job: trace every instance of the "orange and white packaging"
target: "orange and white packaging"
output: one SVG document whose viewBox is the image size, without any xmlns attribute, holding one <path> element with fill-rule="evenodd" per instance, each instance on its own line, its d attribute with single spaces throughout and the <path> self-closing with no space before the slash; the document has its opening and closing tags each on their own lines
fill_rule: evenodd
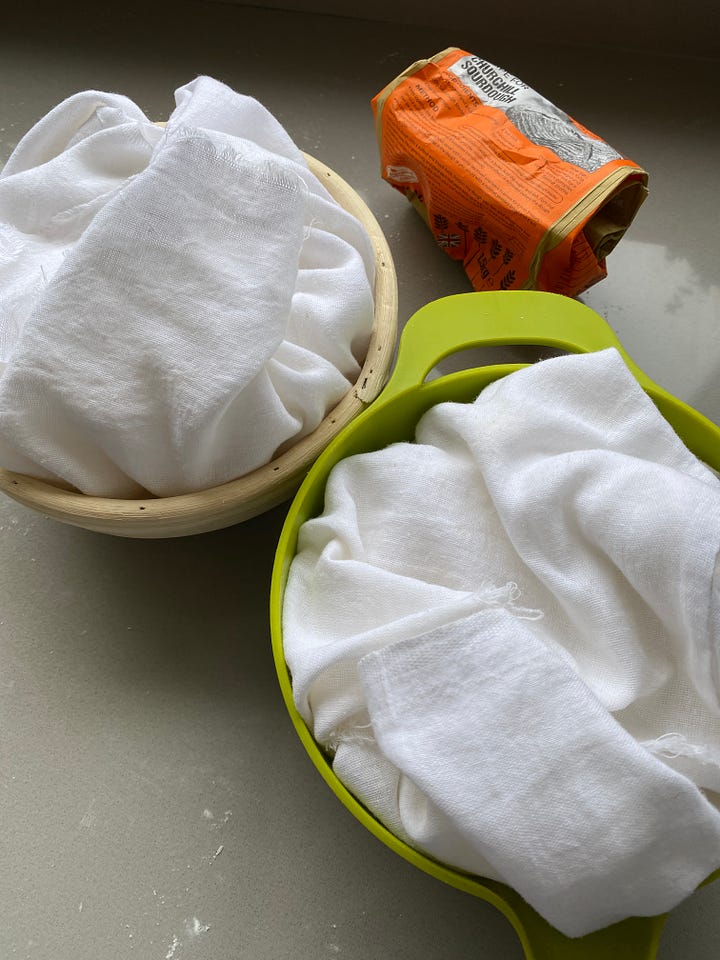
<svg viewBox="0 0 720 960">
<path fill-rule="evenodd" d="M 574 296 L 607 276 L 605 258 L 621 239 L 647 195 L 648 173 L 507 71 L 461 49 L 451 47 L 426 60 L 416 61 L 372 99 L 384 180 L 406 195 L 426 221 L 438 244 L 451 258 L 461 261 L 475 290 L 539 289 Z"/>
</svg>

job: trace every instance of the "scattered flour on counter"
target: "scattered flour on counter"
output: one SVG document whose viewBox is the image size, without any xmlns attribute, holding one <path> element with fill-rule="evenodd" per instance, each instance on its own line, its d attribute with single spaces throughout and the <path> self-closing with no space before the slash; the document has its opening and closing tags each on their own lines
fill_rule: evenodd
<svg viewBox="0 0 720 960">
<path fill-rule="evenodd" d="M 209 931 L 210 925 L 201 921 L 197 916 L 184 920 L 184 931 L 187 938 L 192 940 Z M 173 934 L 172 940 L 168 946 L 167 952 L 165 956 L 165 960 L 174 960 L 179 950 L 183 945 L 183 941 L 175 934 Z"/>
<path fill-rule="evenodd" d="M 206 932 L 210 929 L 210 925 L 204 923 L 194 916 L 191 920 L 185 920 L 185 930 L 188 936 L 198 936 Z"/>
<path fill-rule="evenodd" d="M 180 941 L 176 935 L 173 935 L 172 941 L 165 956 L 165 960 L 173 960 L 177 949 L 180 945 Z"/>
<path fill-rule="evenodd" d="M 217 820 L 212 810 L 205 808 L 202 812 L 203 818 L 208 821 L 215 821 L 214 826 L 219 826 L 226 825 L 233 815 L 232 810 L 228 810 L 224 811 L 222 818 Z"/>
<path fill-rule="evenodd" d="M 91 797 L 88 805 L 88 809 L 81 819 L 80 825 L 86 829 L 91 829 L 95 824 L 97 818 L 95 812 L 96 798 Z"/>
</svg>

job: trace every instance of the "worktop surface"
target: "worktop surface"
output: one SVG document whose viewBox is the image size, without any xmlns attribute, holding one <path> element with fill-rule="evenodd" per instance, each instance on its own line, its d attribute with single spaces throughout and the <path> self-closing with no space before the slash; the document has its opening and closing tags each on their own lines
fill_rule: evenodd
<svg viewBox="0 0 720 960">
<path fill-rule="evenodd" d="M 57 523 L 2 497 L 0 512 L 0 960 L 291 960 L 404 960 L 520 960 L 523 951 L 508 922 L 493 908 L 422 873 L 375 840 L 340 804 L 309 762 L 284 709 L 271 660 L 267 590 L 286 505 L 231 529 L 180 540 L 142 541 L 109 538 Z M 718 198 L 720 194 L 720 125 L 713 93 L 718 62 L 603 46 L 536 43 L 532 36 L 496 37 L 479 23 L 426 27 L 183 1 L 172 6 L 132 4 L 19 5 L 0 31 L 0 162 L 32 124 L 64 97 L 87 88 L 123 92 L 158 120 L 171 112 L 175 88 L 205 73 L 259 99 L 278 117 L 301 148 L 332 167 L 353 185 L 373 210 L 391 245 L 398 275 L 400 323 L 428 300 L 471 289 L 460 266 L 444 256 L 406 200 L 381 181 L 369 98 L 411 62 L 450 45 L 462 46 L 510 70 L 650 171 L 650 197 L 608 262 L 609 277 L 581 297 L 608 320 L 632 358 L 658 383 L 720 424 L 720 289 L 718 285 Z M 660 960 L 714 960 L 720 952 L 720 883 L 701 890 L 672 913 L 662 938 Z"/>
</svg>

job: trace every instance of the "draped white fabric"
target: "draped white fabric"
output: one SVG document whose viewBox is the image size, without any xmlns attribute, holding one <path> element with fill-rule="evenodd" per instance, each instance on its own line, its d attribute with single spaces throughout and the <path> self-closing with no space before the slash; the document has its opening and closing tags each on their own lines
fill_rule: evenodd
<svg viewBox="0 0 720 960">
<path fill-rule="evenodd" d="M 660 913 L 674 906 L 720 863 L 720 706 L 720 595 L 716 571 L 720 541 L 720 480 L 684 446 L 636 382 L 615 350 L 543 361 L 489 385 L 472 404 L 439 404 L 421 419 L 414 441 L 342 460 L 328 479 L 324 514 L 304 524 L 286 590 L 283 624 L 284 646 L 298 708 L 320 743 L 334 753 L 334 771 L 395 834 L 444 862 L 510 883 L 555 926 L 574 937 L 628 916 Z"/>
<path fill-rule="evenodd" d="M 126 97 L 93 91 L 76 94 L 51 111 L 20 142 L 0 175 L 0 467 L 70 484 L 88 494 L 104 496 L 171 495 L 207 488 L 244 474 L 269 461 L 277 451 L 312 431 L 358 377 L 373 321 L 374 258 L 370 240 L 360 223 L 331 199 L 281 125 L 260 104 L 205 76 L 176 91 L 176 107 L 163 131 Z"/>
</svg>

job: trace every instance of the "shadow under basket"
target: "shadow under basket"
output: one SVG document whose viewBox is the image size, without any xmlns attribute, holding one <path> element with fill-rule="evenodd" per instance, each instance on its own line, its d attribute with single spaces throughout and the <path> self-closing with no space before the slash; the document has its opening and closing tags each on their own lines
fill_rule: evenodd
<svg viewBox="0 0 720 960">
<path fill-rule="evenodd" d="M 393 358 L 397 333 L 397 281 L 392 257 L 385 237 L 375 217 L 354 189 L 334 171 L 313 157 L 305 155 L 309 168 L 341 206 L 359 220 L 370 237 L 375 255 L 374 320 L 366 358 L 357 381 L 314 431 L 287 449 L 267 464 L 239 478 L 205 490 L 177 496 L 141 499 L 121 499 L 90 496 L 25 475 L 0 469 L 0 490 L 19 502 L 54 519 L 100 533 L 133 538 L 171 538 L 202 533 L 230 526 L 260 514 L 290 498 L 296 491 L 316 458 L 333 438 L 376 398 L 386 381 Z"/>
</svg>

